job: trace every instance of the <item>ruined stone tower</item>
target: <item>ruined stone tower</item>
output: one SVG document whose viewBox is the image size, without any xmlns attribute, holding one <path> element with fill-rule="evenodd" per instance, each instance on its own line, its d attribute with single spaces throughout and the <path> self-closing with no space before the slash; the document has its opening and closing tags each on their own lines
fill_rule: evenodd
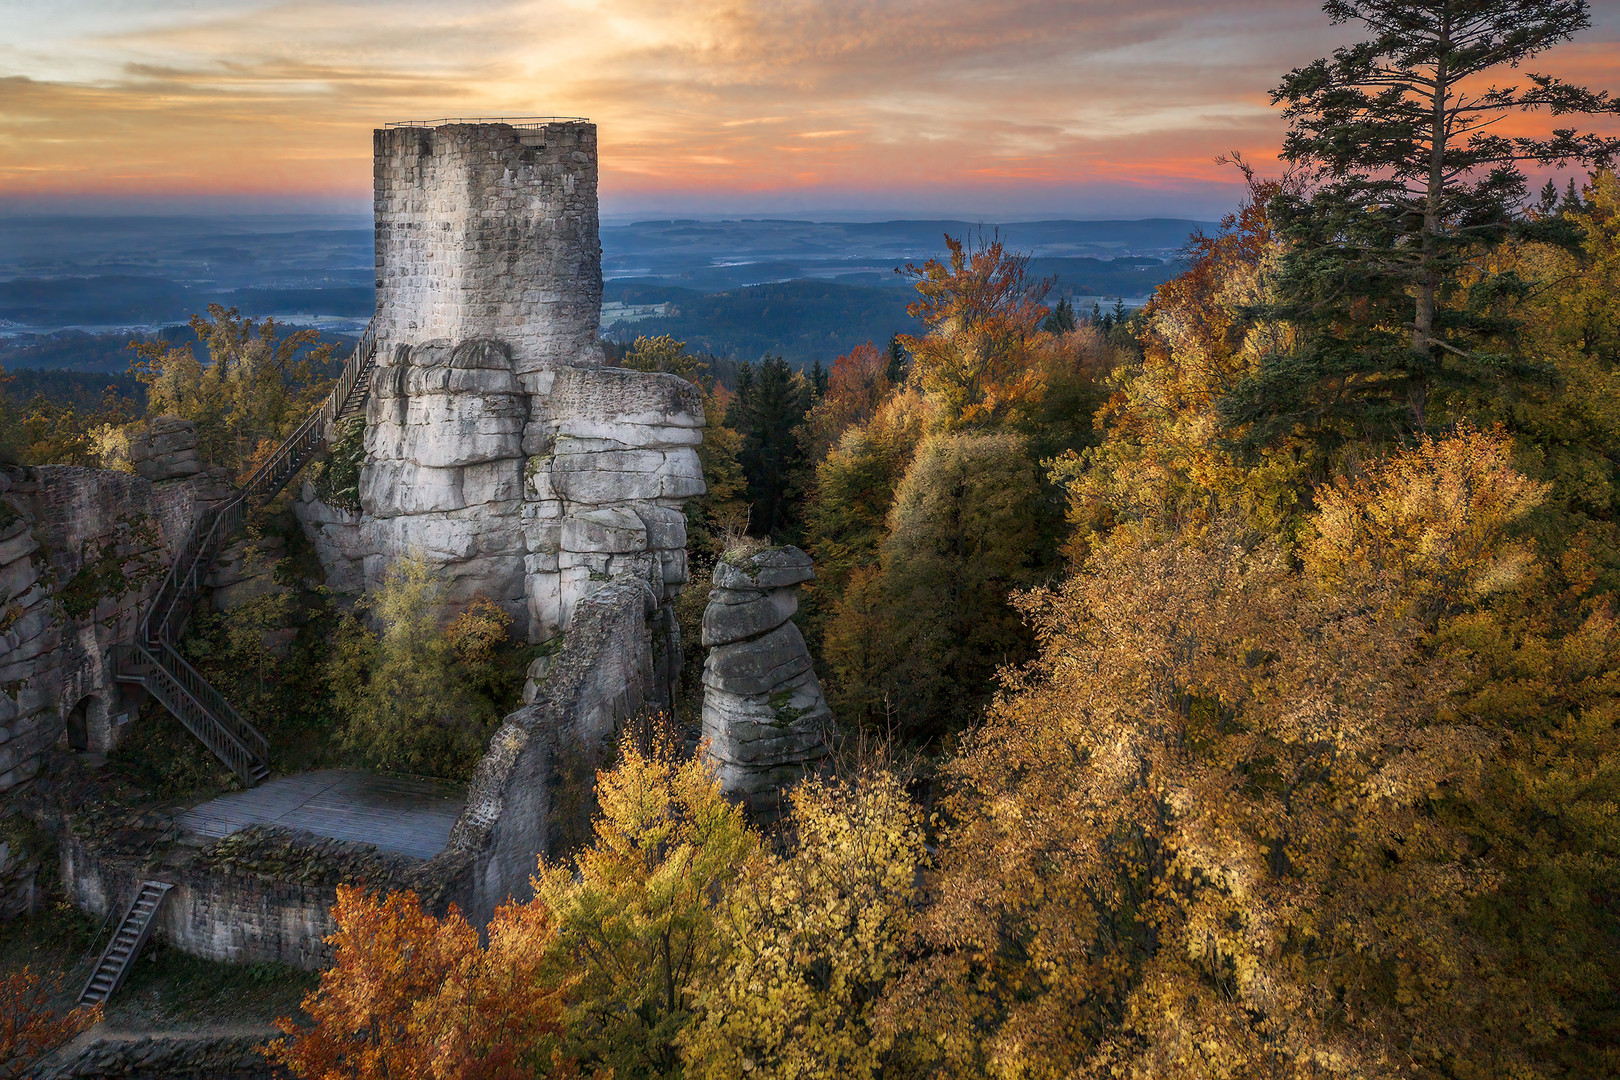
<svg viewBox="0 0 1620 1080">
<path fill-rule="evenodd" d="M 528 393 L 542 392 L 536 375 L 559 365 L 590 366 L 603 362 L 597 334 L 602 288 L 597 192 L 598 166 L 595 125 L 577 121 L 518 126 L 504 123 L 457 123 L 434 127 L 392 126 L 374 132 L 374 223 L 376 238 L 377 338 L 388 357 L 396 346 L 438 341 L 499 340 L 511 353 L 513 370 Z"/>
<path fill-rule="evenodd" d="M 659 632 L 674 626 L 670 603 L 686 579 L 683 501 L 704 490 L 696 452 L 704 420 L 697 388 L 672 376 L 605 368 L 598 336 L 601 294 L 595 126 L 583 121 L 477 122 L 394 125 L 374 132 L 378 363 L 367 408 L 359 516 L 309 502 L 301 510 L 337 590 L 374 589 L 396 557 L 413 554 L 434 566 L 453 606 L 482 594 L 505 606 L 530 641 L 547 641 L 566 627 L 577 601 L 607 581 L 630 574 L 649 585 Z"/>
</svg>

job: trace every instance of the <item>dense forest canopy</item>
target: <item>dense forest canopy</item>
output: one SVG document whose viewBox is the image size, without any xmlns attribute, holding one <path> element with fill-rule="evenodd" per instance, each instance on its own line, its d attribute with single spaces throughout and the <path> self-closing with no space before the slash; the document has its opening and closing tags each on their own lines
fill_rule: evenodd
<svg viewBox="0 0 1620 1080">
<path fill-rule="evenodd" d="M 707 495 L 688 506 L 695 567 L 742 543 L 799 543 L 818 568 L 799 616 L 841 728 L 833 767 L 793 788 L 788 818 L 768 834 L 751 825 L 667 723 L 628 733 L 598 783 L 593 842 L 570 858 L 537 866 L 535 899 L 501 908 L 486 937 L 406 896 L 343 891 L 334 963 L 272 1054 L 301 1076 L 892 1077 L 1566 1077 L 1620 1075 L 1620 185 L 1612 168 L 1620 141 L 1562 125 L 1587 114 L 1620 115 L 1615 99 L 1533 71 L 1543 52 L 1588 28 L 1583 0 L 1330 0 L 1327 15 L 1366 38 L 1285 75 L 1274 93 L 1290 125 L 1283 176 L 1244 168 L 1249 195 L 1218 227 L 1190 238 L 1187 266 L 1136 313 L 1053 303 L 1038 266 L 994 236 L 950 236 L 946 256 L 907 268 L 914 332 L 861 344 L 805 372 L 778 356 L 736 366 L 673 334 L 642 334 L 612 359 L 693 380 L 705 393 Z M 380 626 L 339 619 L 320 647 L 355 659 L 323 669 L 304 658 L 304 698 L 343 701 L 340 737 L 413 769 L 460 768 L 504 700 L 498 672 L 521 659 L 490 612 L 435 632 L 424 574 L 405 566 L 374 604 Z M 239 471 L 319 386 L 250 324 L 219 311 L 201 328 L 210 356 L 144 349 L 147 409 L 196 416 L 211 459 Z M 1544 136 L 1497 135 L 1494 116 L 1538 110 L 1554 117 Z M 1521 166 L 1568 165 L 1577 179 L 1532 196 Z M 678 612 L 688 626 L 708 594 L 697 573 Z M 229 627 L 215 627 L 216 663 L 232 665 Z M 98 447 L 134 418 L 105 415 Z M 58 444 L 38 437 L 22 450 L 38 461 Z"/>
</svg>

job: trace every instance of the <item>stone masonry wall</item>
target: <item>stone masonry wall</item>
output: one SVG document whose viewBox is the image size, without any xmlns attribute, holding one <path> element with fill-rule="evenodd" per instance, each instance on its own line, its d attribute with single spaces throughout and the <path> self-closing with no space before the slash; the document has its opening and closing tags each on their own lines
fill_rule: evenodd
<svg viewBox="0 0 1620 1080">
<path fill-rule="evenodd" d="M 250 873 L 232 874 L 195 867 L 144 867 L 135 860 L 111 855 L 92 847 L 69 830 L 63 834 L 60 850 L 62 880 L 71 902 L 97 918 L 121 918 L 142 879 L 151 878 L 175 883 L 160 912 L 153 932 L 184 952 L 212 959 L 244 963 L 277 962 L 309 970 L 326 966 L 331 952 L 323 940 L 337 929 L 329 911 L 336 900 L 336 885 L 277 880 Z"/>
<path fill-rule="evenodd" d="M 469 788 L 466 808 L 453 829 L 446 850 L 428 863 L 422 874 L 423 891 L 443 902 L 455 901 L 478 926 L 487 922 L 500 902 L 530 898 L 529 878 L 536 872 L 539 855 L 557 859 L 588 842 L 594 803 L 591 793 L 595 772 L 611 759 L 616 731 L 647 701 L 656 677 L 650 617 L 659 607 L 648 584 L 627 574 L 608 583 L 583 600 L 528 705 L 510 714 L 494 735 Z"/>
<path fill-rule="evenodd" d="M 375 133 L 379 363 L 368 400 L 359 516 L 322 505 L 307 488 L 297 510 L 336 588 L 375 589 L 401 556 L 421 557 L 433 566 L 453 610 L 481 594 L 503 605 L 529 641 L 549 641 L 564 629 L 581 598 L 628 569 L 646 581 L 659 601 L 660 638 L 676 650 L 672 600 L 686 580 L 683 501 L 704 489 L 696 450 L 704 420 L 699 391 L 673 376 L 603 368 L 597 332 L 602 287 L 597 222 L 595 128 L 580 122 L 526 129 L 495 123 L 388 129 Z"/>
<path fill-rule="evenodd" d="M 377 334 L 381 356 L 393 358 L 393 346 L 442 340 L 453 344 L 476 339 L 499 339 L 510 348 L 517 375 L 523 380 L 554 366 L 601 364 L 598 325 L 602 289 L 598 213 L 596 128 L 590 123 L 572 122 L 523 129 L 500 123 L 454 124 L 431 128 L 386 128 L 374 132 L 374 207 L 376 240 Z"/>
<path fill-rule="evenodd" d="M 61 841 L 61 872 L 64 889 L 75 904 L 97 917 L 120 916 L 144 878 L 174 883 L 154 929 L 166 942 L 190 954 L 234 962 L 280 962 L 307 969 L 323 968 L 332 958 L 324 939 L 337 930 L 330 912 L 339 880 L 381 891 L 410 889 L 436 914 L 454 903 L 476 925 L 483 926 L 506 899 L 527 900 L 538 857 L 560 858 L 578 848 L 589 837 L 594 774 L 611 759 L 615 737 L 624 722 L 646 703 L 656 678 L 651 617 L 658 606 L 646 582 L 624 574 L 584 598 L 569 629 L 525 706 L 506 717 L 475 772 L 465 807 L 443 852 L 429 860 L 377 853 L 370 845 L 346 843 L 272 826 L 253 826 L 199 851 L 178 847 L 131 850 L 70 822 Z M 267 852 L 255 862 L 252 851 Z"/>
<path fill-rule="evenodd" d="M 41 752 L 66 732 L 75 748 L 104 752 L 117 743 L 121 719 L 137 714 L 139 689 L 121 687 L 113 681 L 108 649 L 132 635 L 139 608 L 151 594 L 198 513 L 227 494 L 219 477 L 205 472 L 154 480 L 121 472 L 64 466 L 0 469 L 0 792 L 27 782 L 37 774 Z M 147 525 L 156 548 L 125 544 L 120 553 L 129 556 L 128 569 L 147 564 L 160 573 L 143 588 L 117 597 L 102 597 L 78 618 L 68 617 L 58 600 L 105 545 L 136 536 L 133 525 Z"/>
</svg>

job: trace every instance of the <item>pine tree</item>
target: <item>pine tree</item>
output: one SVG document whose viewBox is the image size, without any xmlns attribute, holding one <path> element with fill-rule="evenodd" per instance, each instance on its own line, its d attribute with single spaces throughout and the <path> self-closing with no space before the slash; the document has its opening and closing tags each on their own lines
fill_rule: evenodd
<svg viewBox="0 0 1620 1080">
<path fill-rule="evenodd" d="M 910 365 L 909 357 L 899 334 L 891 335 L 888 347 L 888 364 L 885 374 L 889 384 L 900 386 L 906 379 Z"/>
<path fill-rule="evenodd" d="M 1511 326 L 1496 311 L 1492 300 L 1516 285 L 1511 276 L 1477 271 L 1474 256 L 1499 244 L 1521 223 L 1527 183 L 1518 166 L 1523 162 L 1605 161 L 1620 151 L 1620 141 L 1559 127 L 1544 137 L 1502 135 L 1495 124 L 1518 113 L 1545 110 L 1554 115 L 1620 112 L 1620 101 L 1536 72 L 1509 86 L 1493 82 L 1590 25 L 1587 0 L 1330 0 L 1323 7 L 1334 23 L 1360 22 L 1372 36 L 1286 74 L 1271 96 L 1290 122 L 1284 156 L 1313 186 L 1301 194 L 1285 189 L 1271 210 L 1289 249 L 1280 267 L 1278 314 L 1305 331 L 1301 348 L 1272 356 L 1221 407 L 1227 423 L 1254 423 L 1248 438 L 1263 442 L 1302 423 L 1319 430 L 1423 431 L 1431 421 L 1431 391 L 1534 374 L 1491 348 Z"/>
<path fill-rule="evenodd" d="M 1057 305 L 1047 317 L 1041 328 L 1048 333 L 1059 334 L 1067 333 L 1077 328 L 1077 322 L 1073 308 L 1067 297 L 1060 299 Z"/>
<path fill-rule="evenodd" d="M 797 429 L 803 424 L 812 402 L 812 388 L 802 374 L 793 371 L 783 358 L 766 356 L 757 367 L 745 363 L 739 367 L 736 398 L 727 409 L 727 424 L 742 435 L 742 448 L 737 458 L 747 479 L 747 493 L 751 505 L 750 532 L 789 541 L 801 522 L 798 499 L 807 477 L 806 451 Z"/>
</svg>

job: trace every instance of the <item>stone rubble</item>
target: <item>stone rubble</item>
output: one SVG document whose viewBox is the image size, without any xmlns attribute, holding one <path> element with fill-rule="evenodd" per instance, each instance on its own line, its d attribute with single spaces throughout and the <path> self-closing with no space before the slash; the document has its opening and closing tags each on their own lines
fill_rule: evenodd
<svg viewBox="0 0 1620 1080">
<path fill-rule="evenodd" d="M 725 794 L 743 801 L 758 820 L 770 820 L 780 814 L 782 793 L 796 781 L 817 768 L 829 754 L 833 720 L 815 673 L 807 645 L 792 618 L 798 607 L 798 585 L 815 577 L 810 557 L 792 546 L 764 550 L 739 565 L 723 560 L 716 565 L 712 589 L 702 622 L 702 644 L 710 649 L 704 666 L 702 732 L 709 760 L 716 766 Z"/>
</svg>

